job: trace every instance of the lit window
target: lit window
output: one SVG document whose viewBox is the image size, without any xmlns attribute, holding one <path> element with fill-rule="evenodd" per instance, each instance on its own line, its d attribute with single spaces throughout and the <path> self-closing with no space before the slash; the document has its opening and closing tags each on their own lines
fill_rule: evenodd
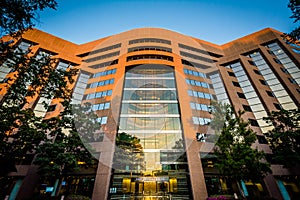
<svg viewBox="0 0 300 200">
<path fill-rule="evenodd" d="M 101 125 L 106 124 L 107 124 L 107 117 L 105 116 L 106 117 L 102 117 L 101 121 Z"/>
<path fill-rule="evenodd" d="M 196 107 L 195 108 L 195 104 L 196 103 L 192 102 L 190 104 L 191 109 L 195 109 Z"/>
</svg>

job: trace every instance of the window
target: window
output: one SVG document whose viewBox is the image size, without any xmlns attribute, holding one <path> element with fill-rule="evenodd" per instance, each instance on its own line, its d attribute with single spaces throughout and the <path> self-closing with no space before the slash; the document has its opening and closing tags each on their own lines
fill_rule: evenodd
<svg viewBox="0 0 300 200">
<path fill-rule="evenodd" d="M 118 64 L 118 59 L 114 59 L 116 60 L 113 60 L 106 62 L 98 64 L 87 66 L 94 69 L 103 68 L 109 66 L 115 65 Z M 101 73 L 103 72 L 98 72 Z"/>
<path fill-rule="evenodd" d="M 87 61 L 87 63 L 96 61 L 104 59 L 111 57 L 118 56 L 120 53 L 120 51 L 115 51 L 117 52 L 114 52 L 103 55 L 92 58 L 91 58 L 84 60 L 86 63 Z"/>
<path fill-rule="evenodd" d="M 235 74 L 232 72 L 228 71 L 229 76 L 235 77 Z"/>
<path fill-rule="evenodd" d="M 112 90 L 108 90 L 107 92 L 107 96 L 111 96 L 112 94 Z"/>
<path fill-rule="evenodd" d="M 238 97 L 241 98 L 246 99 L 245 95 L 243 93 L 237 92 Z"/>
<path fill-rule="evenodd" d="M 163 39 L 155 38 L 142 38 L 140 39 L 130 40 L 129 42 L 129 46 L 130 44 L 141 43 L 145 43 L 149 42 L 156 43 L 160 43 L 169 44 L 170 46 L 171 42 L 172 41 Z"/>
<path fill-rule="evenodd" d="M 206 74 L 196 71 L 187 69 L 184 69 L 184 73 L 190 75 L 197 76 L 201 77 L 206 78 Z"/>
<path fill-rule="evenodd" d="M 259 144 L 268 144 L 268 142 L 265 137 L 266 136 L 261 135 L 257 135 L 257 137 Z"/>
<path fill-rule="evenodd" d="M 282 64 L 279 59 L 275 58 L 274 57 L 274 61 L 279 64 Z"/>
<path fill-rule="evenodd" d="M 130 52 L 141 51 L 145 51 L 150 50 L 159 51 L 172 52 L 172 49 L 170 48 L 165 47 L 153 46 L 140 46 L 136 47 L 130 48 L 128 49 L 128 53 Z"/>
<path fill-rule="evenodd" d="M 248 60 L 249 64 L 255 66 L 256 66 L 255 62 L 251 61 L 253 60 Z"/>
<path fill-rule="evenodd" d="M 106 116 L 101 117 L 97 118 L 97 122 L 101 124 L 101 125 L 106 124 L 107 124 L 107 118 L 109 117 Z"/>
<path fill-rule="evenodd" d="M 274 93 L 271 91 L 267 91 L 265 92 L 269 95 L 267 96 L 274 97 L 275 97 Z"/>
<path fill-rule="evenodd" d="M 274 107 L 278 110 L 281 110 L 282 108 L 282 106 L 280 104 L 274 103 Z"/>
<path fill-rule="evenodd" d="M 211 121 L 211 119 L 207 118 L 196 117 L 192 117 L 193 121 L 193 124 L 205 125 L 209 125 L 209 124 Z"/>
<path fill-rule="evenodd" d="M 156 59 L 165 60 L 173 62 L 173 57 L 164 55 L 157 55 L 147 54 L 145 54 L 143 55 L 128 56 L 127 58 L 127 62 L 136 60 L 145 59 Z"/>
<path fill-rule="evenodd" d="M 288 78 L 291 83 L 296 84 L 298 83 L 292 78 Z"/>
<path fill-rule="evenodd" d="M 252 112 L 252 110 L 250 106 L 248 105 L 242 105 L 244 110 L 245 111 Z"/>
<path fill-rule="evenodd" d="M 201 82 L 201 86 L 205 88 L 209 88 L 209 85 L 205 82 Z"/>
<path fill-rule="evenodd" d="M 195 81 L 197 80 L 186 79 L 186 83 L 190 85 L 196 86 L 200 86 L 205 88 L 209 88 L 209 85 L 205 82 Z"/>
<path fill-rule="evenodd" d="M 261 72 L 258 70 L 255 69 L 253 70 L 256 74 L 261 75 Z"/>
<path fill-rule="evenodd" d="M 0 83 L 7 83 L 9 79 L 10 78 L 4 78 Z"/>
<path fill-rule="evenodd" d="M 191 102 L 190 105 L 191 109 L 200 110 L 206 111 L 210 111 L 210 105 L 202 104 Z"/>
<path fill-rule="evenodd" d="M 88 94 L 84 99 L 88 99 L 99 98 L 107 96 L 111 96 L 112 94 L 112 90 L 106 90 L 108 91 L 103 91 L 95 93 Z"/>
<path fill-rule="evenodd" d="M 281 69 L 284 73 L 289 74 L 288 70 L 285 68 L 281 68 Z"/>
<path fill-rule="evenodd" d="M 186 57 L 191 58 L 197 60 L 204 61 L 202 62 L 213 63 L 217 61 L 215 60 L 211 60 L 213 59 L 208 58 L 193 54 L 181 51 L 180 50 L 180 55 Z"/>
<path fill-rule="evenodd" d="M 192 102 L 190 104 L 191 109 L 195 109 L 195 104 L 196 103 Z"/>
<path fill-rule="evenodd" d="M 109 80 L 105 80 L 98 82 L 91 83 L 88 87 L 90 88 L 94 88 L 99 86 L 103 86 L 107 85 L 112 84 L 114 83 L 114 79 L 107 79 Z"/>
<path fill-rule="evenodd" d="M 269 54 L 274 55 L 275 55 L 273 51 L 269 50 L 267 50 Z"/>
<path fill-rule="evenodd" d="M 211 68 L 211 66 L 198 63 L 190 61 L 189 61 L 182 59 L 181 61 L 183 65 L 191 66 L 202 69 L 206 69 Z"/>
<path fill-rule="evenodd" d="M 110 46 L 95 50 L 90 52 L 89 55 L 91 55 L 107 51 L 121 47 L 121 43 L 118 44 Z"/>
<path fill-rule="evenodd" d="M 268 83 L 264 80 L 260 80 L 262 79 L 259 80 L 262 85 L 268 85 Z"/>
<path fill-rule="evenodd" d="M 239 83 L 234 81 L 231 83 L 236 87 L 241 87 Z"/>
<path fill-rule="evenodd" d="M 194 124 L 199 124 L 199 121 L 197 117 L 192 117 L 193 123 Z"/>
<path fill-rule="evenodd" d="M 54 105 L 50 105 L 48 108 L 47 112 L 53 112 L 56 108 L 57 105 L 56 104 Z"/>
<path fill-rule="evenodd" d="M 257 121 L 253 119 L 248 119 L 248 121 L 249 121 L 251 126 L 257 126 L 258 128 L 259 125 Z"/>
</svg>

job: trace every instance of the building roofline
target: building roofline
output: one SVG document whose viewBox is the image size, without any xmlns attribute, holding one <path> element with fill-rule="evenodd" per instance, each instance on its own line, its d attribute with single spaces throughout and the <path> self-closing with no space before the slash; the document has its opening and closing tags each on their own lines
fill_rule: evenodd
<svg viewBox="0 0 300 200">
<path fill-rule="evenodd" d="M 221 45 L 220 46 L 222 49 L 227 48 L 227 47 L 232 45 L 232 44 L 237 42 L 249 40 L 255 38 L 260 35 L 268 33 L 272 33 L 279 34 L 279 35 L 283 34 L 283 33 L 275 29 L 268 27 L 263 29 L 262 29 L 255 32 L 238 38 L 228 42 Z"/>
</svg>

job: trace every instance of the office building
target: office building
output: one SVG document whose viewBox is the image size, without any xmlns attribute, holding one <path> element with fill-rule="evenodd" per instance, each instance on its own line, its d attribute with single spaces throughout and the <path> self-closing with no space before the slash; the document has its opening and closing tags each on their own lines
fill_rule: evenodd
<svg viewBox="0 0 300 200">
<path fill-rule="evenodd" d="M 272 128 L 262 119 L 272 111 L 277 111 L 283 108 L 288 110 L 299 108 L 300 102 L 300 50 L 299 46 L 287 44 L 279 31 L 267 28 L 222 45 L 215 44 L 168 30 L 157 28 L 141 28 L 128 31 L 83 44 L 76 44 L 35 29 L 27 31 L 18 45 L 25 50 L 29 48 L 37 54 L 43 52 L 59 59 L 58 67 L 76 67 L 80 69 L 74 88 L 73 103 L 80 104 L 90 102 L 100 124 L 102 136 L 90 144 L 97 150 L 99 163 L 95 171 L 84 174 L 73 175 L 73 179 L 67 185 L 80 188 L 75 193 L 83 194 L 80 189 L 84 190 L 83 183 L 89 182 L 88 196 L 94 199 L 204 199 L 220 192 L 233 194 L 234 189 L 223 179 L 213 166 L 212 152 L 214 144 L 201 137 L 201 133 L 209 134 L 209 123 L 212 117 L 210 111 L 211 100 L 215 100 L 233 105 L 236 111 L 243 110 L 247 111 L 243 117 L 251 122 L 251 127 L 256 133 L 258 139 L 254 146 L 270 155 L 271 151 L 263 134 Z M 250 198 L 269 196 L 280 199 L 288 196 L 293 199 L 299 198 L 299 172 L 292 172 L 279 165 L 272 165 L 273 174 L 268 176 L 260 183 L 245 182 L 244 186 Z M 32 185 L 28 184 L 31 180 L 30 161 L 27 165 L 17 166 L 18 171 L 9 174 L 18 185 L 17 197 L 33 195 Z M 120 134 L 138 138 L 140 143 L 133 148 L 119 147 L 114 142 Z M 36 101 L 35 113 L 40 116 L 49 117 L 58 109 L 55 101 L 49 102 L 53 109 L 47 112 Z M 4 83 L 11 70 L 3 66 L 0 70 L 0 78 Z M 8 192 L 8 196 L 13 190 L 13 184 Z M 5 95 L 4 89 L 0 95 Z"/>
</svg>

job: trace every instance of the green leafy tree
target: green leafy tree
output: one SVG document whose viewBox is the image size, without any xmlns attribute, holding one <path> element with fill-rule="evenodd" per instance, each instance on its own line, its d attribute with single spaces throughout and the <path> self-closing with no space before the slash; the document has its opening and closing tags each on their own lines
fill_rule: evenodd
<svg viewBox="0 0 300 200">
<path fill-rule="evenodd" d="M 235 116 L 234 109 L 228 105 L 214 104 L 213 110 L 214 118 L 211 124 L 212 128 L 216 131 L 218 135 L 218 139 L 215 146 L 214 151 L 216 158 L 215 165 L 218 169 L 221 175 L 224 176 L 229 177 L 233 180 L 238 183 L 239 180 L 247 180 L 258 181 L 262 179 L 267 173 L 271 173 L 271 171 L 269 163 L 265 162 L 265 155 L 263 151 L 260 151 L 251 147 L 256 140 L 257 139 L 255 133 L 249 127 L 249 123 L 244 121 L 242 118 L 242 114 L 245 112 L 239 111 Z M 223 126 L 220 126 L 222 121 L 224 121 Z M 224 114 L 217 113 L 219 112 Z"/>
<path fill-rule="evenodd" d="M 10 71 L 9 76 L 6 80 L 0 83 L 2 88 L 7 92 L 0 94 L 0 186 L 5 183 L 5 178 L 1 178 L 5 176 L 12 171 L 16 171 L 15 164 L 21 164 L 28 154 L 37 155 L 34 163 L 39 164 L 39 173 L 51 177 L 55 176 L 60 177 L 64 172 L 69 170 L 74 171 L 79 168 L 79 163 L 84 163 L 87 165 L 93 162 L 92 158 L 87 147 L 82 144 L 81 137 L 76 130 L 71 104 L 72 90 L 69 85 L 74 83 L 74 78 L 77 74 L 78 70 L 74 68 L 69 68 L 66 70 L 56 69 L 59 59 L 53 59 L 50 55 L 41 53 L 33 54 L 30 49 L 19 48 L 18 46 L 24 32 L 33 27 L 38 20 L 38 13 L 46 8 L 55 9 L 57 5 L 56 1 L 52 0 L 34 0 L 30 1 L 18 0 L 3 0 L 0 5 L 0 67 Z M 34 104 L 33 99 L 37 104 L 38 99 L 44 99 L 44 108 L 48 109 L 47 101 L 54 99 L 59 99 L 62 110 L 59 116 L 48 119 L 36 116 L 34 109 Z M 1 192 L 0 197 L 5 194 Z"/>
<path fill-rule="evenodd" d="M 136 137 L 126 133 L 122 132 L 121 134 L 120 132 L 116 138 L 116 147 L 114 161 L 114 166 L 112 166 L 116 169 L 127 170 L 142 170 L 143 168 L 143 160 L 144 162 L 143 153 L 143 148 L 140 143 L 140 139 Z"/>
<path fill-rule="evenodd" d="M 83 155 L 88 157 L 88 153 L 81 143 L 80 137 L 76 131 L 70 113 L 72 109 L 70 105 L 72 91 L 68 84 L 72 84 L 76 75 L 78 70 L 71 68 L 67 70 L 60 70 L 55 67 L 59 61 L 46 54 L 33 55 L 30 49 L 26 50 L 18 48 L 15 41 L 19 41 L 25 31 L 33 27 L 38 20 L 38 13 L 46 8 L 55 9 L 57 5 L 56 1 L 52 0 L 38 0 L 34 1 L 10 0 L 3 0 L 0 6 L 0 25 L 1 37 L 8 34 L 10 35 L 0 39 L 0 64 L 4 67 L 10 69 L 14 75 L 3 84 L 7 91 L 5 95 L 1 96 L 0 109 L 0 148 L 0 172 L 2 176 L 11 171 L 15 171 L 15 164 L 21 162 L 30 153 L 38 153 L 36 163 L 48 158 L 41 156 L 51 149 L 61 152 L 63 150 L 64 154 L 58 154 L 61 161 L 67 161 L 63 169 L 76 168 L 75 158 L 81 160 Z M 61 102 L 64 110 L 59 116 L 46 120 L 36 116 L 30 103 L 37 95 L 45 100 L 54 98 L 59 99 L 64 99 Z M 56 174 L 56 165 L 52 165 L 52 170 L 47 170 Z M 64 135 L 64 131 L 69 129 L 69 135 Z M 42 173 L 47 167 L 43 168 L 45 163 L 40 168 Z M 7 163 L 9 167 L 3 167 L 2 163 Z M 44 102 L 46 110 L 49 106 Z"/>
<path fill-rule="evenodd" d="M 43 10 L 47 8 L 56 9 L 58 3 L 54 0 L 2 0 L 0 7 L 0 33 L 1 33 L 0 37 L 7 35 L 19 36 L 26 30 L 33 27 L 37 21 L 39 23 L 39 17 L 38 13 Z"/>
<path fill-rule="evenodd" d="M 14 165 L 16 163 L 20 163 L 27 153 L 33 153 L 36 148 L 45 138 L 48 125 L 41 117 L 37 117 L 32 109 L 29 105 L 29 100 L 37 95 L 41 98 L 50 99 L 55 98 L 70 99 L 72 94 L 67 82 L 74 82 L 73 78 L 76 74 L 78 70 L 72 69 L 65 71 L 55 69 L 55 65 L 58 61 L 52 59 L 46 55 L 38 58 L 34 57 L 28 53 L 24 52 L 17 52 L 15 55 L 15 60 L 5 64 L 15 71 L 14 77 L 6 83 L 7 93 L 2 97 L 0 107 L 0 124 L 1 128 L 0 133 L 1 144 L 0 155 L 0 162 L 10 161 L 10 165 Z M 12 169 L 7 168 L 1 171 L 3 175 Z"/>
<path fill-rule="evenodd" d="M 278 163 L 282 164 L 287 167 L 292 167 L 296 166 L 300 164 L 300 113 L 299 109 L 293 110 L 285 110 L 283 109 L 277 112 L 272 112 L 269 117 L 265 118 L 266 121 L 273 124 L 274 128 L 265 135 L 269 141 L 269 145 L 273 152 L 273 160 Z"/>
<path fill-rule="evenodd" d="M 294 19 L 294 23 L 295 23 L 299 22 L 300 18 L 300 0 L 290 0 L 288 6 L 289 9 L 291 10 L 292 14 L 290 17 L 290 18 Z M 292 43 L 300 44 L 299 42 L 300 38 L 300 26 L 298 26 L 295 28 L 290 33 L 284 34 L 284 35 L 287 40 L 288 41 Z"/>
<path fill-rule="evenodd" d="M 53 177 L 61 177 L 67 172 L 73 171 L 78 171 L 83 163 L 86 166 L 93 165 L 93 160 L 91 154 L 93 151 L 88 144 L 81 141 L 81 133 L 77 132 L 76 121 L 74 120 L 74 116 L 72 106 L 69 101 L 64 101 L 64 110 L 59 116 L 44 120 L 47 125 L 47 138 L 39 145 L 37 149 L 37 154 L 33 164 L 39 165 L 39 173 L 44 176 Z"/>
</svg>

